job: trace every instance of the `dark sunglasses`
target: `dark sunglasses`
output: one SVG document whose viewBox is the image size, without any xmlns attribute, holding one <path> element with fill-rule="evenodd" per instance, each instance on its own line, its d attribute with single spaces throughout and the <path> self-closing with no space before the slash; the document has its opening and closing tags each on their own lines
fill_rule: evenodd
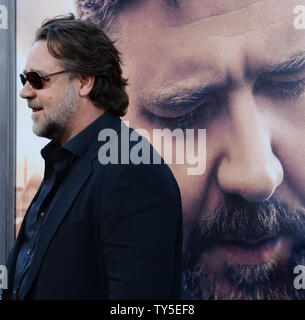
<svg viewBox="0 0 305 320">
<path fill-rule="evenodd" d="M 23 85 L 23 87 L 26 83 L 28 81 L 33 88 L 36 89 L 42 89 L 43 87 L 43 82 L 42 80 L 54 75 L 60 74 L 68 71 L 66 70 L 65 70 L 58 72 L 49 74 L 42 76 L 36 71 L 20 74 L 20 78 Z"/>
</svg>

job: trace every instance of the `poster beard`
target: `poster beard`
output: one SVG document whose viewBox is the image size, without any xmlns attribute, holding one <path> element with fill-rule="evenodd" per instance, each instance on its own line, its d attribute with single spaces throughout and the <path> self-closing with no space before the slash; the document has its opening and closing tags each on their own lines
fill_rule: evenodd
<svg viewBox="0 0 305 320">
<path fill-rule="evenodd" d="M 305 299 L 304 290 L 295 290 L 293 283 L 295 275 L 293 271 L 296 265 L 305 265 L 305 252 L 304 248 L 305 232 L 305 210 L 295 210 L 273 197 L 261 203 L 248 203 L 239 196 L 227 195 L 224 202 L 207 218 L 203 219 L 194 229 L 185 245 L 184 256 L 184 273 L 183 278 L 184 288 L 191 294 L 194 299 L 226 300 L 237 299 L 245 299 L 249 300 L 264 299 Z M 213 249 L 213 245 L 229 239 L 242 239 L 247 242 L 256 242 L 260 239 L 277 239 L 283 237 L 291 239 L 292 246 L 289 259 L 287 264 L 282 265 L 277 256 L 264 263 L 248 265 L 240 265 L 228 261 L 224 263 L 224 269 L 222 273 L 218 273 L 205 263 L 205 253 Z M 223 285 L 224 278 L 227 284 Z"/>
</svg>

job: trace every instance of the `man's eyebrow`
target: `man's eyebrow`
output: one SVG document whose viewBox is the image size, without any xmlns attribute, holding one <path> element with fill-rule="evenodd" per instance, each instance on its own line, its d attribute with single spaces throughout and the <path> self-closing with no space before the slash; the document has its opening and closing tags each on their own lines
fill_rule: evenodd
<svg viewBox="0 0 305 320">
<path fill-rule="evenodd" d="M 191 88 L 179 89 L 175 88 L 169 93 L 162 93 L 162 89 L 160 90 L 156 89 L 148 94 L 144 94 L 138 101 L 138 105 L 147 106 L 152 105 L 159 108 L 176 109 L 178 110 L 186 106 L 201 102 L 203 103 L 220 90 L 225 88 L 226 84 L 225 83 L 215 84 L 196 87 L 198 88 Z M 260 74 L 263 76 L 278 75 L 287 75 L 299 72 L 305 70 L 305 52 L 293 56 L 285 61 L 280 63 L 262 67 Z"/>
<path fill-rule="evenodd" d="M 215 93 L 217 91 L 224 87 L 224 85 L 210 85 L 208 86 L 195 88 L 175 89 L 176 91 L 169 93 L 163 93 L 159 91 L 156 91 L 142 97 L 138 102 L 139 105 L 145 106 L 149 107 L 149 105 L 162 109 L 164 108 L 174 110 L 179 110 L 183 108 L 187 105 L 192 105 L 198 103 L 203 103 L 212 97 Z"/>
<path fill-rule="evenodd" d="M 266 75 L 287 75 L 299 72 L 305 70 L 305 52 L 298 54 L 281 63 L 263 67 L 263 74 Z"/>
<path fill-rule="evenodd" d="M 31 68 L 30 70 L 30 72 L 37 72 L 41 75 L 45 74 L 47 73 L 41 70 Z M 24 68 L 23 72 L 25 75 L 28 71 L 29 72 L 28 70 L 27 72 Z"/>
</svg>

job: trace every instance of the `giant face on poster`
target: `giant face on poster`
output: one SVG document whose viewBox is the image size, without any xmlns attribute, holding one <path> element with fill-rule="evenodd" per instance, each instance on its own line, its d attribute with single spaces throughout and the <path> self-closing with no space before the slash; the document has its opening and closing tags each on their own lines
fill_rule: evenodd
<svg viewBox="0 0 305 320">
<path fill-rule="evenodd" d="M 304 291 L 296 289 L 293 283 L 295 278 L 294 267 L 305 264 L 304 240 L 305 176 L 304 110 L 305 70 L 304 33 L 302 26 L 304 13 L 299 1 L 250 0 L 216 1 L 183 0 L 153 1 L 93 1 L 77 0 L 78 12 L 81 18 L 93 21 L 105 29 L 117 44 L 123 56 L 126 77 L 130 80 L 129 93 L 131 102 L 126 118 L 133 127 L 147 130 L 152 138 L 154 129 L 171 130 L 172 134 L 163 135 L 165 148 L 160 150 L 165 159 L 167 153 L 181 155 L 175 148 L 186 135 L 175 135 L 175 129 L 181 129 L 185 133 L 190 129 L 194 130 L 193 148 L 198 152 L 195 167 L 204 164 L 205 171 L 195 175 L 188 174 L 188 163 L 181 164 L 174 160 L 169 164 L 178 181 L 182 195 L 184 220 L 184 288 L 191 297 L 198 299 L 294 299 L 304 297 Z M 206 149 L 201 149 L 197 139 L 199 129 L 206 129 Z M 166 144 L 168 139 L 175 140 L 176 144 Z"/>
</svg>

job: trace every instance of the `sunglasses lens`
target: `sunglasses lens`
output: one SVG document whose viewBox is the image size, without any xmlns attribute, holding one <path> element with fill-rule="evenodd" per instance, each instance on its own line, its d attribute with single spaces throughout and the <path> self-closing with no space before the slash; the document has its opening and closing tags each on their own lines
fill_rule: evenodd
<svg viewBox="0 0 305 320">
<path fill-rule="evenodd" d="M 37 72 L 28 72 L 26 76 L 27 76 L 27 79 L 33 88 L 37 89 L 41 89 L 43 85 L 42 80 L 40 76 Z"/>
<path fill-rule="evenodd" d="M 23 87 L 24 86 L 27 80 L 26 79 L 24 75 L 22 74 L 20 74 L 20 79 L 22 83 Z"/>
</svg>

